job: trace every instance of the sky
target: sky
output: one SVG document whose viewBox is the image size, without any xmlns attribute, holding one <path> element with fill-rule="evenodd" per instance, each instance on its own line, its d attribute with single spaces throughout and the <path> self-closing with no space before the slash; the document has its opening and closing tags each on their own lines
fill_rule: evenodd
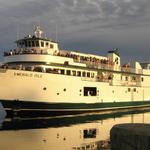
<svg viewBox="0 0 150 150">
<path fill-rule="evenodd" d="M 107 55 L 107 51 L 112 50 L 118 48 L 122 59 L 125 61 L 131 61 L 133 60 L 143 62 L 150 62 L 150 0 L 12 0 L 0 0 L 0 52 L 14 48 L 15 48 L 15 42 L 17 38 L 21 38 L 29 34 L 32 34 L 34 25 L 40 25 L 46 34 L 46 36 L 54 40 L 57 39 L 60 45 L 60 49 L 73 50 L 88 53 L 96 54 L 104 56 Z"/>
</svg>

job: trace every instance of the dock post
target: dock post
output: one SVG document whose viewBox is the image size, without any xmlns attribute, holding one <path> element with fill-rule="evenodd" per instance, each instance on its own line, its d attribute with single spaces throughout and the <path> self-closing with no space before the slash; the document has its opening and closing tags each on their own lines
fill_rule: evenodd
<svg viewBox="0 0 150 150">
<path fill-rule="evenodd" d="M 134 123 L 136 124 L 120 124 L 113 126 L 113 127 L 110 132 L 110 138 L 111 146 L 111 150 L 150 150 L 150 124 Z"/>
</svg>

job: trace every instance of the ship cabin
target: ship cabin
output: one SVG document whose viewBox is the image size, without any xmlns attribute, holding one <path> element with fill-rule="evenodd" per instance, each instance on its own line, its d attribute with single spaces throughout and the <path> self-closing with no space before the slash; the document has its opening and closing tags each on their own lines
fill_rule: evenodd
<svg viewBox="0 0 150 150">
<path fill-rule="evenodd" d="M 59 49 L 58 51 L 58 44 L 55 42 L 47 38 L 45 37 L 47 36 L 43 36 L 43 31 L 39 28 L 41 27 L 37 26 L 34 31 L 34 35 L 29 35 L 22 39 L 17 40 L 16 43 L 17 45 L 17 49 L 13 50 L 10 50 L 7 54 L 5 51 L 4 56 L 10 55 L 25 54 L 46 54 L 53 55 L 54 53 L 58 53 Z"/>
</svg>

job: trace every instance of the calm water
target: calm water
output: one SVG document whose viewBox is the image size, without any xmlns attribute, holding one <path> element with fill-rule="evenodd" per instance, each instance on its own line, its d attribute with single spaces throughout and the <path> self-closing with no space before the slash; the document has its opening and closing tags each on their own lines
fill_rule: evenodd
<svg viewBox="0 0 150 150">
<path fill-rule="evenodd" d="M 0 150 L 58 150 L 81 150 L 79 149 L 86 150 L 84 149 L 92 150 L 103 149 L 100 147 L 105 147 L 109 140 L 109 132 L 113 125 L 123 123 L 150 123 L 150 108 L 143 109 L 134 111 L 122 112 L 118 113 L 98 114 L 89 114 L 81 116 L 75 116 L 59 118 L 53 118 L 20 120 L 10 120 L 6 119 L 1 128 L 0 135 Z"/>
</svg>

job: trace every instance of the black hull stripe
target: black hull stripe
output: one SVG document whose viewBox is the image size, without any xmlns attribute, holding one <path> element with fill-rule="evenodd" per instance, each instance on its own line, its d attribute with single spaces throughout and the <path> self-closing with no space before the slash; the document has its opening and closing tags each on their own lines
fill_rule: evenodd
<svg viewBox="0 0 150 150">
<path fill-rule="evenodd" d="M 43 117 L 58 116 L 71 115 L 75 115 L 85 113 L 97 112 L 108 111 L 118 110 L 125 109 L 131 109 L 135 108 L 136 109 L 140 107 L 146 107 L 150 106 L 150 101 L 132 102 L 122 102 L 104 103 L 87 104 L 79 103 L 72 103 L 74 104 L 68 103 L 60 103 L 56 104 L 52 103 L 46 103 L 19 101 L 11 101 L 1 100 L 2 103 L 4 107 L 7 112 L 7 118 L 19 117 L 22 118 L 30 118 Z"/>
<path fill-rule="evenodd" d="M 26 110 L 30 109 L 35 110 L 33 109 L 50 110 L 50 109 L 57 110 L 68 110 L 68 111 L 73 109 L 74 110 L 86 110 L 106 108 L 106 109 L 111 107 L 111 108 L 115 107 L 117 108 L 122 107 L 135 106 L 148 105 L 150 104 L 150 100 L 148 101 L 133 101 L 121 102 L 117 102 L 99 103 L 55 103 L 37 102 L 24 101 L 12 100 L 0 100 L 5 108 L 10 109 L 22 109 Z"/>
</svg>

